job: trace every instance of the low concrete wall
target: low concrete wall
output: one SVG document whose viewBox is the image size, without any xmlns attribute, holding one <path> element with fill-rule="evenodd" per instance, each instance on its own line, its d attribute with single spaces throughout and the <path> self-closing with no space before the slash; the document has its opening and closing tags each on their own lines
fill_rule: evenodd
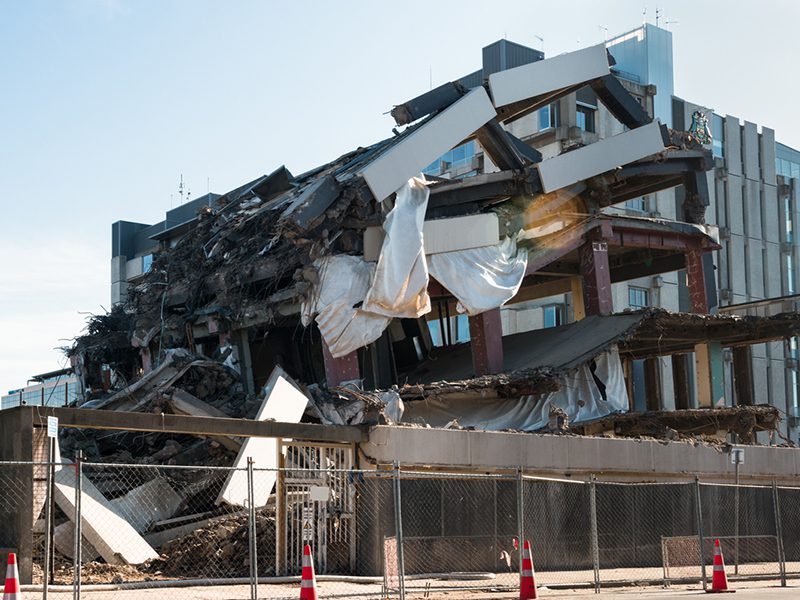
<svg viewBox="0 0 800 600">
<path fill-rule="evenodd" d="M 733 482 L 734 472 L 729 453 L 721 447 L 705 444 L 580 436 L 431 429 L 389 426 L 377 426 L 370 431 L 369 441 L 359 446 L 370 462 L 385 464 L 399 461 L 401 465 L 477 471 L 493 471 L 523 467 L 527 474 L 548 476 L 584 478 L 594 473 L 602 481 L 685 481 L 698 476 L 705 482 Z M 800 449 L 759 446 L 743 446 L 745 450 L 745 463 L 739 467 L 742 482 L 767 483 L 775 479 L 780 485 L 798 485 L 800 473 Z"/>
</svg>

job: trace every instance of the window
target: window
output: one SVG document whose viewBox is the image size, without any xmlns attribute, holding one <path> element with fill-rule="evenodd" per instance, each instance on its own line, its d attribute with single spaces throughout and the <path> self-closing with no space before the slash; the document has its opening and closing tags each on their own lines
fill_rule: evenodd
<svg viewBox="0 0 800 600">
<path fill-rule="evenodd" d="M 593 133 L 596 131 L 595 126 L 595 109 L 581 104 L 576 105 L 576 118 L 578 127 L 584 131 Z"/>
<path fill-rule="evenodd" d="M 142 256 L 142 273 L 146 273 L 150 271 L 152 267 L 153 259 L 153 253 Z"/>
<path fill-rule="evenodd" d="M 429 321 L 428 325 L 433 345 L 439 347 L 459 343 L 468 342 L 470 339 L 468 315 L 456 315 L 449 318 L 438 319 Z"/>
<path fill-rule="evenodd" d="M 449 151 L 423 169 L 423 173 L 430 175 L 439 175 L 444 172 L 453 169 L 458 169 L 467 165 L 471 165 L 472 160 L 476 153 L 475 141 L 470 141 Z"/>
<path fill-rule="evenodd" d="M 646 212 L 647 208 L 646 201 L 646 197 L 641 197 L 626 201 L 625 206 L 626 209 L 642 213 Z"/>
<path fill-rule="evenodd" d="M 558 104 L 554 103 L 539 110 L 539 132 L 550 128 L 554 128 L 560 125 L 560 118 Z"/>
<path fill-rule="evenodd" d="M 628 290 L 629 294 L 629 305 L 631 308 L 638 309 L 649 307 L 649 289 L 635 286 L 629 286 Z"/>
<path fill-rule="evenodd" d="M 712 137 L 712 152 L 714 157 L 724 157 L 724 119 L 718 115 L 714 114 L 712 116 L 712 125 L 711 129 Z"/>
<path fill-rule="evenodd" d="M 556 327 L 564 324 L 564 303 L 557 304 L 545 305 L 543 308 L 543 316 L 544 328 Z"/>
</svg>

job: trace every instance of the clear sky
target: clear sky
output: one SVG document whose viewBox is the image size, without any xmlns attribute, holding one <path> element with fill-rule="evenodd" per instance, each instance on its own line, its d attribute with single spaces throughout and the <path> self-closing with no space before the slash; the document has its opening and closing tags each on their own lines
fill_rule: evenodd
<svg viewBox="0 0 800 600">
<path fill-rule="evenodd" d="M 656 3 L 636 0 L 506 1 L 341 1 L 67 0 L 0 0 L 0 181 L 3 196 L 0 243 L 0 392 L 23 386 L 30 375 L 57 369 L 65 362 L 58 348 L 80 333 L 86 315 L 109 307 L 111 223 L 120 219 L 154 224 L 177 202 L 177 184 L 182 173 L 195 198 L 210 190 L 221 194 L 284 163 L 295 174 L 389 135 L 393 122 L 386 112 L 395 104 L 480 67 L 482 47 L 502 37 L 541 49 L 549 56 L 590 45 L 655 19 Z M 799 89 L 796 60 L 800 61 L 800 1 L 745 1 L 662 0 L 660 23 L 673 31 L 676 95 L 776 130 L 777 140 L 800 148 Z"/>
</svg>

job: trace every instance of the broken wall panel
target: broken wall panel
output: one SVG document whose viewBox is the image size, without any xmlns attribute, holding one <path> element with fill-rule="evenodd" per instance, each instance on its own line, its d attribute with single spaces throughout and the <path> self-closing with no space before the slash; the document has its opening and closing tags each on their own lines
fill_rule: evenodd
<svg viewBox="0 0 800 600">
<path fill-rule="evenodd" d="M 496 116 L 496 112 L 484 88 L 480 87 L 473 90 L 442 112 L 429 120 L 420 124 L 417 129 L 384 152 L 362 169 L 361 173 L 377 201 L 382 201 L 401 187 L 412 177 L 420 173 L 422 169 L 475 132 L 479 128 Z"/>
<path fill-rule="evenodd" d="M 246 439 L 233 465 L 234 470 L 230 471 L 217 499 L 217 503 L 226 502 L 232 505 L 244 506 L 248 498 L 247 469 L 248 457 L 254 460 L 254 489 L 256 490 L 255 507 L 265 506 L 276 480 L 276 471 L 272 470 L 278 468 L 278 440 L 274 438 L 251 437 Z M 275 367 L 265 388 L 265 397 L 255 419 L 259 421 L 272 420 L 285 423 L 299 423 L 308 403 L 308 399 L 291 379 L 280 367 Z"/>
<path fill-rule="evenodd" d="M 604 43 L 598 45 L 552 58 L 493 73 L 489 77 L 489 84 L 495 106 L 500 107 L 583 83 L 610 74 L 606 49 Z"/>
<path fill-rule="evenodd" d="M 111 503 L 86 477 L 82 476 L 81 485 L 82 489 L 81 500 L 81 521 L 83 534 L 88 542 L 95 548 L 108 564 L 140 564 L 152 559 L 158 558 L 158 554 L 133 527 L 128 521 L 118 515 Z M 74 521 L 75 516 L 76 477 L 74 469 L 60 468 L 54 473 L 54 498 L 58 507 Z"/>
<path fill-rule="evenodd" d="M 536 164 L 544 192 L 551 192 L 571 185 L 629 163 L 664 151 L 664 145 L 659 122 L 654 122 L 644 126 L 600 141 Z"/>
<path fill-rule="evenodd" d="M 463 250 L 496 245 L 500 239 L 500 229 L 498 217 L 494 212 L 425 221 L 423 228 L 424 247 L 426 255 Z M 384 233 L 381 227 L 376 226 L 366 228 L 364 232 L 364 260 L 373 262 L 378 260 L 384 237 Z"/>
</svg>

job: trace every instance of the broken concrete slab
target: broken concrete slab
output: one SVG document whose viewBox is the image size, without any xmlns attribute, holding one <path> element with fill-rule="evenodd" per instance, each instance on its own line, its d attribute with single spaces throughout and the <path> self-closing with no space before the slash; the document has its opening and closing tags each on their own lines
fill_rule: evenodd
<svg viewBox="0 0 800 600">
<path fill-rule="evenodd" d="M 276 473 L 273 469 L 278 468 L 278 440 L 274 438 L 266 438 L 250 437 L 245 440 L 233 466 L 235 470 L 230 471 L 223 487 L 217 499 L 217 503 L 226 502 L 233 505 L 244 506 L 248 496 L 247 474 L 246 470 L 248 458 L 252 458 L 256 469 L 254 473 L 255 507 L 266 505 L 276 480 Z M 265 397 L 255 419 L 259 421 L 271 420 L 287 423 L 299 423 L 308 403 L 308 398 L 282 368 L 276 366 L 265 386 Z"/>
<path fill-rule="evenodd" d="M 108 564 L 139 564 L 158 557 L 158 553 L 149 545 L 127 520 L 118 515 L 110 502 L 89 480 L 85 475 L 81 477 L 81 521 L 83 534 Z M 71 520 L 75 519 L 75 506 L 76 482 L 75 471 L 71 469 L 61 469 L 54 474 L 54 497 L 58 506 Z"/>
<path fill-rule="evenodd" d="M 489 85 L 495 105 L 497 108 L 574 86 L 609 74 L 609 68 L 607 54 L 604 43 L 594 46 L 548 59 L 493 73 L 489 77 Z"/>
<path fill-rule="evenodd" d="M 618 167 L 664 151 L 664 145 L 659 121 L 655 121 L 649 124 L 560 155 L 535 165 L 538 170 L 543 190 L 549 192 L 564 188 L 589 178 L 612 170 Z"/>
<path fill-rule="evenodd" d="M 479 214 L 425 221 L 423 228 L 424 249 L 426 255 L 497 245 L 500 239 L 500 229 L 498 217 L 495 213 L 483 213 Z M 383 227 L 367 227 L 364 231 L 364 261 L 377 261 L 379 257 L 385 235 Z"/>
<path fill-rule="evenodd" d="M 175 413 L 179 414 L 195 416 L 205 416 L 227 418 L 229 415 L 209 404 L 197 398 L 193 395 L 179 388 L 173 388 L 169 402 L 169 404 Z M 241 441 L 233 437 L 221 436 L 211 436 L 211 438 L 219 443 L 226 448 L 233 451 L 238 452 L 242 445 Z"/>
<path fill-rule="evenodd" d="M 480 87 L 474 89 L 446 109 L 429 120 L 420 124 L 412 133 L 371 161 L 360 173 L 366 181 L 376 200 L 380 202 L 400 188 L 411 178 L 420 173 L 424 168 L 443 154 L 469 137 L 479 128 L 496 116 L 496 112 L 484 88 Z"/>
<path fill-rule="evenodd" d="M 157 477 L 133 489 L 123 496 L 109 501 L 110 506 L 116 515 L 126 520 L 137 532 L 142 533 L 148 529 L 153 523 L 172 517 L 182 505 L 183 499 L 164 478 Z M 74 526 L 71 521 L 58 525 L 54 530 L 54 543 L 57 550 L 68 558 L 73 558 L 74 550 Z M 84 535 L 82 555 L 85 562 L 96 559 L 100 554 Z"/>
</svg>

